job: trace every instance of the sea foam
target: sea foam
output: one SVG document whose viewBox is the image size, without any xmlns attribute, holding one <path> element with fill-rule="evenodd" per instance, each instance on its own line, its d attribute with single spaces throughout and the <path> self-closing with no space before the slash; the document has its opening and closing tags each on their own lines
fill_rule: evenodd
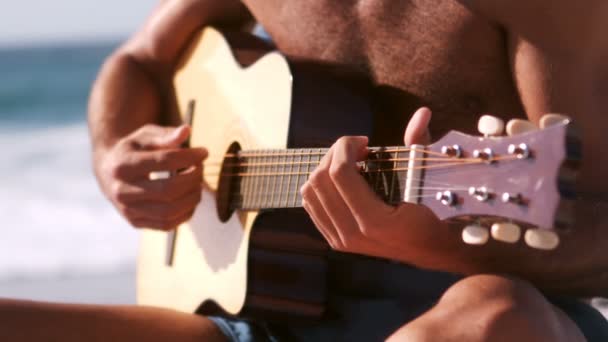
<svg viewBox="0 0 608 342">
<path fill-rule="evenodd" d="M 89 141 L 86 125 L 82 122 L 48 128 L 0 127 L 0 147 L 3 155 L 0 172 L 0 279 L 81 274 L 99 274 L 133 268 L 137 250 L 137 232 L 125 222 L 102 194 L 93 175 Z"/>
</svg>

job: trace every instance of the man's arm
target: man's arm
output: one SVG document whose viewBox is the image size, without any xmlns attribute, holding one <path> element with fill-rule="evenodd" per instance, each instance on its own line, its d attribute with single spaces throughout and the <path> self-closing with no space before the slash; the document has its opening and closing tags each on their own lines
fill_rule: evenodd
<svg viewBox="0 0 608 342">
<path fill-rule="evenodd" d="M 580 169 L 578 187 L 580 197 L 577 204 L 576 225 L 572 233 L 564 237 L 560 250 L 536 259 L 531 256 L 522 262 L 533 261 L 530 276 L 547 271 L 559 280 L 559 286 L 565 290 L 582 290 L 591 294 L 608 294 L 608 197 L 608 158 L 605 152 L 607 145 L 605 138 L 608 127 L 608 96 L 608 65 L 605 61 L 608 54 L 608 40 L 605 35 L 605 23 L 608 19 L 608 2 L 599 0 L 583 1 L 556 1 L 528 0 L 524 1 L 465 1 L 474 11 L 478 11 L 505 28 L 509 36 L 509 50 L 514 80 L 529 118 L 536 123 L 544 113 L 563 113 L 572 117 L 579 128 L 583 142 L 583 158 Z"/>
<path fill-rule="evenodd" d="M 173 108 L 172 81 L 173 72 L 181 53 L 194 33 L 206 25 L 235 26 L 248 24 L 251 18 L 246 8 L 237 0 L 166 0 L 161 2 L 142 28 L 118 50 L 107 59 L 94 85 L 89 106 L 89 121 L 94 150 L 105 149 L 111 146 L 118 140 L 147 123 L 157 123 L 175 120 L 166 116 Z"/>
<path fill-rule="evenodd" d="M 178 124 L 172 81 L 173 73 L 181 53 L 193 35 L 205 25 L 230 26 L 241 26 L 251 22 L 251 16 L 239 0 L 167 0 L 160 3 L 143 28 L 113 54 L 106 61 L 93 87 L 89 105 L 89 125 L 93 148 L 95 171 L 103 191 L 118 209 L 134 226 L 152 228 L 171 229 L 188 218 L 200 199 L 202 162 L 207 153 L 202 149 L 179 149 L 180 145 L 189 135 L 188 128 L 165 128 L 158 125 Z M 188 170 L 168 179 L 151 182 L 147 178 L 150 172 L 159 170 Z"/>
</svg>

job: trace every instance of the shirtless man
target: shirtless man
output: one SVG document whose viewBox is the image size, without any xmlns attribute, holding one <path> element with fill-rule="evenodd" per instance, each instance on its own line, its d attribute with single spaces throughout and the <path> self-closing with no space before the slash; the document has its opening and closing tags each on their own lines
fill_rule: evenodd
<svg viewBox="0 0 608 342">
<path fill-rule="evenodd" d="M 134 226 L 170 229 L 189 218 L 200 197 L 200 165 L 206 154 L 204 149 L 175 150 L 189 133 L 187 128 L 165 128 L 172 123 L 171 77 L 179 56 L 194 32 L 207 24 L 249 29 L 254 18 L 264 26 L 280 50 L 287 54 L 354 67 L 368 74 L 379 86 L 375 98 L 381 117 L 380 131 L 389 143 L 398 143 L 411 113 L 415 112 L 405 137 L 408 142 L 420 141 L 431 113 L 418 107 L 427 106 L 434 111 L 432 134 L 453 128 L 469 132 L 482 112 L 506 118 L 525 113 L 534 123 L 547 112 L 566 112 L 580 124 L 584 138 L 584 157 L 579 186 L 586 195 L 578 201 L 576 233 L 565 237 L 559 249 L 551 253 L 497 244 L 473 248 L 462 243 L 457 230 L 447 228 L 424 208 L 408 205 L 390 208 L 373 196 L 351 166 L 362 153 L 366 139 L 351 137 L 340 139 L 302 190 L 312 219 L 334 249 L 359 254 L 384 257 L 402 262 L 399 267 L 450 285 L 435 298 L 431 309 L 407 312 L 378 309 L 355 300 L 341 312 L 346 318 L 338 324 L 329 320 L 307 327 L 281 327 L 203 317 L 150 308 L 72 306 L 0 301 L 0 340 L 87 340 L 208 341 L 266 339 L 288 335 L 313 340 L 388 338 L 393 341 L 518 341 L 606 341 L 606 322 L 593 309 L 577 301 L 547 297 L 540 292 L 583 297 L 608 294 L 608 253 L 604 252 L 608 238 L 608 206 L 599 201 L 608 191 L 608 158 L 602 148 L 608 120 L 603 114 L 608 100 L 602 93 L 608 89 L 608 41 L 604 36 L 608 7 L 606 0 L 575 1 L 515 0 L 358 0 L 338 1 L 316 0 L 217 0 L 163 0 L 144 27 L 107 60 L 94 87 L 89 110 L 97 176 L 105 193 Z M 151 182 L 145 179 L 151 169 L 177 169 L 194 165 L 199 166 L 192 175 Z M 414 269 L 405 265 L 469 275 L 451 284 L 439 275 Z M 509 274 L 525 281 L 496 274 Z M 413 275 L 409 283 L 421 281 Z"/>
</svg>

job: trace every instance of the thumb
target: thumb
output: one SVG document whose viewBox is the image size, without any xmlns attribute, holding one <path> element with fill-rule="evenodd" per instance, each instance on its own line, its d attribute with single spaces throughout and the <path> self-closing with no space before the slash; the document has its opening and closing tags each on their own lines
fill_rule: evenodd
<svg viewBox="0 0 608 342">
<path fill-rule="evenodd" d="M 432 114 L 431 109 L 424 107 L 422 107 L 415 112 L 411 118 L 409 122 L 405 131 L 404 138 L 404 142 L 406 146 L 414 144 L 430 144 L 430 134 L 428 130 L 428 126 L 430 122 Z"/>
<path fill-rule="evenodd" d="M 183 143 L 187 141 L 191 134 L 191 129 L 188 125 L 183 125 L 176 128 L 171 128 L 167 129 L 165 133 L 161 135 L 160 134 L 156 140 L 155 148 L 176 148 L 180 147 Z"/>
<path fill-rule="evenodd" d="M 191 133 L 191 128 L 186 125 L 174 128 L 175 127 L 164 127 L 152 125 L 142 127 L 131 136 L 131 140 L 138 149 L 165 149 L 178 148 L 187 140 Z"/>
</svg>

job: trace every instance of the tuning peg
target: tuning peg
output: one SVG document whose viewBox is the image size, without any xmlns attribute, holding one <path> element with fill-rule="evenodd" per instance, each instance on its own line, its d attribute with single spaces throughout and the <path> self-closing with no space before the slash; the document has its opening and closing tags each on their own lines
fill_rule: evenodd
<svg viewBox="0 0 608 342">
<path fill-rule="evenodd" d="M 543 250 L 552 250 L 558 247 L 560 240 L 559 236 L 554 232 L 549 230 L 541 229 L 530 229 L 526 231 L 524 239 L 527 245 L 533 248 Z"/>
<path fill-rule="evenodd" d="M 518 119 L 514 119 L 509 121 L 506 127 L 506 131 L 509 136 L 512 136 L 536 130 L 538 129 L 533 123 L 527 120 Z"/>
<path fill-rule="evenodd" d="M 542 117 L 541 117 L 539 125 L 543 129 L 554 125 L 563 123 L 566 121 L 570 120 L 569 117 L 559 114 L 547 114 Z"/>
<path fill-rule="evenodd" d="M 509 243 L 515 243 L 519 241 L 521 237 L 521 229 L 518 225 L 510 223 L 497 223 L 491 226 L 491 235 L 495 240 L 504 242 Z"/>
<path fill-rule="evenodd" d="M 504 128 L 504 121 L 500 118 L 489 115 L 483 115 L 478 122 L 478 128 L 479 132 L 485 136 L 498 136 L 503 134 Z"/>
<path fill-rule="evenodd" d="M 481 226 L 477 225 L 469 225 L 463 229 L 462 236 L 463 242 L 470 245 L 483 245 L 487 243 L 489 239 L 489 233 L 487 229 Z"/>
</svg>

